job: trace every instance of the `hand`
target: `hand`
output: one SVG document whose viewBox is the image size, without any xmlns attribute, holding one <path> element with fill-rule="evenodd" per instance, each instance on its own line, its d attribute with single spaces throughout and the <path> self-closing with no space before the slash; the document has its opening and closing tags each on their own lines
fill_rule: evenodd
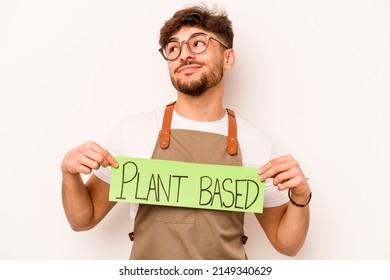
<svg viewBox="0 0 390 280">
<path fill-rule="evenodd" d="M 273 178 L 273 184 L 280 190 L 291 189 L 294 196 L 297 200 L 306 200 L 310 193 L 310 188 L 304 175 L 297 161 L 290 155 L 286 155 L 273 159 L 263 166 L 258 170 L 260 180 L 265 181 L 266 179 Z"/>
<path fill-rule="evenodd" d="M 106 150 L 99 145 L 91 141 L 88 141 L 82 145 L 73 149 L 66 154 L 61 164 L 62 171 L 66 173 L 77 174 L 81 173 L 86 174 L 91 174 L 92 170 L 96 170 L 100 168 L 100 166 L 106 167 L 109 166 L 118 167 L 118 163 L 112 155 Z"/>
</svg>

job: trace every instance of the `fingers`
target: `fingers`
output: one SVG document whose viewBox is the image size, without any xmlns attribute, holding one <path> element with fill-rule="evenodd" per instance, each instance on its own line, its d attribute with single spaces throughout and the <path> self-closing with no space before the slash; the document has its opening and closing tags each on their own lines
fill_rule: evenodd
<svg viewBox="0 0 390 280">
<path fill-rule="evenodd" d="M 118 163 L 112 155 L 106 150 L 99 145 L 91 141 L 89 141 L 78 147 L 68 152 L 65 156 L 61 165 L 61 167 L 64 172 L 73 173 L 73 174 L 78 173 L 88 174 L 92 172 L 92 170 L 96 170 L 100 168 L 100 166 L 106 167 L 109 166 L 118 167 Z"/>
<path fill-rule="evenodd" d="M 291 155 L 287 155 L 281 157 L 270 160 L 267 164 L 261 167 L 258 171 L 260 180 L 263 181 L 270 178 L 275 178 L 275 176 L 290 169 L 294 167 L 298 167 L 299 169 L 299 166 L 297 162 Z"/>
<path fill-rule="evenodd" d="M 118 167 L 118 163 L 112 155 L 106 150 L 99 145 L 91 141 L 90 141 L 81 146 L 81 147 L 85 153 L 86 156 L 98 163 L 102 166 L 105 167 L 109 166 Z"/>
<path fill-rule="evenodd" d="M 283 190 L 287 188 L 288 186 L 292 187 L 291 183 L 292 183 L 293 179 L 295 183 L 297 177 L 298 179 L 300 176 L 300 171 L 296 168 L 292 168 L 284 172 L 278 174 L 274 177 L 273 184 L 278 187 L 279 190 Z"/>
<path fill-rule="evenodd" d="M 286 155 L 278 158 L 273 159 L 263 166 L 258 170 L 260 180 L 264 181 L 268 179 L 273 178 L 273 184 L 278 187 L 279 190 L 285 190 L 285 189 L 301 187 L 301 188 L 293 190 L 300 192 L 304 191 L 307 187 L 307 183 L 304 175 L 297 161 L 290 155 Z"/>
</svg>

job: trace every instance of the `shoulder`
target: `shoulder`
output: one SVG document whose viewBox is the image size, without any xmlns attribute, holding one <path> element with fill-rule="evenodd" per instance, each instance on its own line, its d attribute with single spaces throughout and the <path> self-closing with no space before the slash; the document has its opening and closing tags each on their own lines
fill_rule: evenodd
<svg viewBox="0 0 390 280">
<path fill-rule="evenodd" d="M 239 117 L 237 117 L 238 136 L 242 157 L 243 166 L 255 167 L 259 167 L 267 163 L 272 157 L 274 153 L 274 147 L 271 138 Z M 289 201 L 287 191 L 279 191 L 273 184 L 273 180 L 267 180 L 265 190 L 264 207 L 277 207 Z"/>
<path fill-rule="evenodd" d="M 241 140 L 245 139 L 246 141 L 250 141 L 250 140 L 254 141 L 259 144 L 268 146 L 272 146 L 272 143 L 271 138 L 262 131 L 257 128 L 256 128 L 246 121 L 239 116 L 236 116 L 238 135 Z"/>
<path fill-rule="evenodd" d="M 112 155 L 119 156 L 145 158 L 150 158 L 157 138 L 161 123 L 163 111 L 163 107 L 159 108 L 156 108 L 149 111 L 137 114 L 129 114 L 124 117 L 111 134 L 106 144 L 106 148 Z M 110 168 L 101 168 L 93 173 L 108 184 L 110 181 Z"/>
<path fill-rule="evenodd" d="M 160 126 L 163 116 L 163 107 L 156 107 L 151 110 L 144 112 L 136 114 L 129 114 L 125 116 L 122 120 L 120 124 L 124 127 L 122 128 L 131 127 L 132 129 L 139 128 L 148 128 L 144 126 L 151 126 L 155 127 L 156 126 Z"/>
<path fill-rule="evenodd" d="M 110 150 L 117 155 L 126 156 L 148 158 L 150 157 L 160 129 L 163 112 L 163 107 L 159 108 L 155 108 L 149 111 L 136 114 L 129 114 L 124 117 L 111 135 L 107 145 Z"/>
<path fill-rule="evenodd" d="M 244 166 L 255 166 L 257 167 L 264 164 L 270 160 L 272 155 L 273 145 L 271 138 L 262 131 L 256 128 L 249 123 L 244 120 L 239 116 L 236 116 L 237 126 L 238 140 L 240 144 L 243 162 Z"/>
</svg>

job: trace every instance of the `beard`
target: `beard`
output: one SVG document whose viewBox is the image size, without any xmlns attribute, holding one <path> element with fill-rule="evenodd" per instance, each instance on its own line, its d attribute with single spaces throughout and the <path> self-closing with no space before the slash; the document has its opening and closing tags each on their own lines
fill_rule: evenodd
<svg viewBox="0 0 390 280">
<path fill-rule="evenodd" d="M 208 73 L 203 73 L 199 79 L 187 82 L 185 82 L 179 79 L 175 79 L 172 74 L 170 76 L 171 82 L 175 89 L 178 91 L 191 96 L 200 96 L 209 89 L 217 85 L 222 79 L 224 74 L 223 67 L 223 59 L 220 63 L 211 68 Z M 191 62 L 190 64 L 197 64 L 204 65 L 203 63 Z M 180 67 L 189 64 L 188 61 L 186 64 L 180 65 Z"/>
</svg>

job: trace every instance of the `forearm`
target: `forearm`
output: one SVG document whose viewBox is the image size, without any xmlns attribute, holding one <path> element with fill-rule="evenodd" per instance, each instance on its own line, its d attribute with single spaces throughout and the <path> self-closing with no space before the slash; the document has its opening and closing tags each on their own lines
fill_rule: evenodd
<svg viewBox="0 0 390 280">
<path fill-rule="evenodd" d="M 295 256 L 303 246 L 308 231 L 310 218 L 310 210 L 308 205 L 304 207 L 298 207 L 289 202 L 287 209 L 279 225 L 278 229 L 276 233 L 275 242 L 275 248 L 280 252 L 286 255 L 291 256 Z"/>
<path fill-rule="evenodd" d="M 108 201 L 109 185 L 93 175 L 89 178 L 88 182 L 84 184 L 80 174 L 89 174 L 94 170 L 104 167 L 110 166 L 117 167 L 118 163 L 110 153 L 94 142 L 89 141 L 82 145 L 73 149 L 66 154 L 61 164 L 61 168 L 63 177 L 62 184 L 62 197 L 65 213 L 72 228 L 77 231 L 86 230 L 95 226 L 108 212 L 116 204 Z"/>
<path fill-rule="evenodd" d="M 290 155 L 286 155 L 278 158 L 273 159 L 259 169 L 260 180 L 264 181 L 273 177 L 273 183 L 279 191 L 288 190 L 290 199 L 290 202 L 280 206 L 264 210 L 264 216 L 257 216 L 273 246 L 280 252 L 286 255 L 295 256 L 299 251 L 303 245 L 308 231 L 310 216 L 309 204 L 311 197 L 311 190 L 306 178 L 301 169 L 297 161 Z"/>
<path fill-rule="evenodd" d="M 62 188 L 62 199 L 65 212 L 67 218 L 73 230 L 78 231 L 87 230 L 94 226 L 92 224 L 93 218 L 93 206 L 91 197 L 88 190 L 82 180 L 80 174 L 72 174 L 63 172 Z"/>
</svg>

